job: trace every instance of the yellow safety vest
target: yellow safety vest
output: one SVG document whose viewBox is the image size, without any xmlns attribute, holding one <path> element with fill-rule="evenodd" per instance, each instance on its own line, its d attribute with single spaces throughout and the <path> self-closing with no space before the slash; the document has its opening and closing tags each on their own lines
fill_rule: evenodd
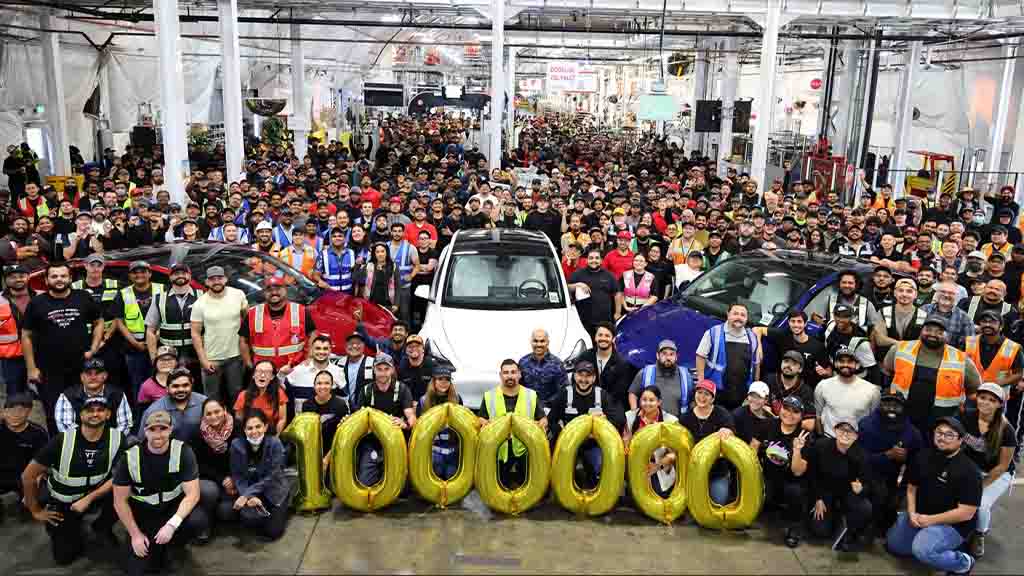
<svg viewBox="0 0 1024 576">
<path fill-rule="evenodd" d="M 112 279 L 103 279 L 103 291 L 101 295 L 101 302 L 111 302 L 115 299 L 118 292 L 118 284 L 116 280 Z M 86 290 L 87 288 L 84 280 L 78 280 L 72 283 L 72 289 Z M 113 322 L 112 320 L 106 320 L 104 323 L 104 329 L 108 331 Z M 92 332 L 92 323 L 86 326 L 90 336 Z"/>
<path fill-rule="evenodd" d="M 126 326 L 136 339 L 141 341 L 145 339 L 145 318 L 138 303 L 132 286 L 127 286 L 121 290 L 124 306 L 124 321 Z M 164 288 L 162 284 L 152 283 L 152 295 L 155 296 L 164 292 Z"/>
<path fill-rule="evenodd" d="M 532 420 L 537 400 L 537 395 L 536 391 L 521 386 L 516 402 L 514 413 L 518 414 Z M 489 416 L 493 419 L 499 418 L 507 413 L 502 392 L 500 386 L 485 393 L 485 400 Z M 527 447 L 512 435 L 511 440 L 513 454 L 518 458 L 527 453 Z M 509 459 L 507 441 L 498 449 L 498 461 L 505 462 Z"/>
<path fill-rule="evenodd" d="M 140 493 L 144 490 L 142 484 L 140 458 L 141 448 L 139 444 L 129 449 L 126 455 L 129 474 L 134 485 L 131 498 L 149 505 L 158 505 L 162 503 L 172 501 L 183 493 L 182 483 L 178 484 L 173 490 L 164 492 L 159 491 L 146 495 Z M 180 469 L 181 454 L 183 443 L 173 438 L 170 445 L 170 453 L 168 469 L 168 474 L 172 475 L 178 473 Z"/>
</svg>

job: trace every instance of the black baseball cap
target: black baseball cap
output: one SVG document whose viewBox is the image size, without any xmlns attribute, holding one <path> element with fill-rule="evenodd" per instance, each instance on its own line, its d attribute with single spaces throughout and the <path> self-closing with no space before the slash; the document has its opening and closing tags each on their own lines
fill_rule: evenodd
<svg viewBox="0 0 1024 576">
<path fill-rule="evenodd" d="M 84 400 L 79 412 L 86 410 L 92 406 L 101 406 L 108 409 L 110 408 L 110 405 L 106 398 L 102 395 L 98 395 L 94 396 L 89 396 Z"/>
<path fill-rule="evenodd" d="M 801 412 L 804 410 L 804 405 L 801 399 L 797 396 L 790 395 L 783 399 L 782 404 L 783 407 L 792 409 Z"/>
<path fill-rule="evenodd" d="M 961 438 L 966 434 L 965 426 L 957 418 L 949 416 L 937 418 L 935 425 L 935 429 L 940 425 L 946 425 L 955 430 Z"/>
<path fill-rule="evenodd" d="M 7 397 L 4 406 L 6 408 L 12 408 L 18 406 L 26 407 L 31 409 L 33 405 L 32 397 L 29 393 L 26 392 L 22 393 L 16 393 Z"/>
<path fill-rule="evenodd" d="M 106 367 L 104 362 L 102 359 L 93 357 L 88 359 L 83 362 L 83 371 L 91 370 L 106 371 Z"/>
</svg>

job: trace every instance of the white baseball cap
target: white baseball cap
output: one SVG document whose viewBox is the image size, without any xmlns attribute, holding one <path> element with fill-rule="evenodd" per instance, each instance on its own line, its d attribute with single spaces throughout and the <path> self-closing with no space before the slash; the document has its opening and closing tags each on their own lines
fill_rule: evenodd
<svg viewBox="0 0 1024 576">
<path fill-rule="evenodd" d="M 273 230 L 273 225 L 265 220 L 258 223 L 255 229 L 257 232 L 261 230 Z"/>
<path fill-rule="evenodd" d="M 761 397 L 765 399 L 769 398 L 770 393 L 768 385 L 764 382 L 760 381 L 755 381 L 750 384 L 748 391 L 748 394 L 756 394 Z"/>
</svg>

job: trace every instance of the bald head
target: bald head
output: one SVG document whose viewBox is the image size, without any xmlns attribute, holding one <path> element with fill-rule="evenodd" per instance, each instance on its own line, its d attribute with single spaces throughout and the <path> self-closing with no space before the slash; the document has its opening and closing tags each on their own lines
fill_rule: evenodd
<svg viewBox="0 0 1024 576">
<path fill-rule="evenodd" d="M 531 335 L 531 347 L 534 354 L 537 358 L 542 358 L 549 353 L 549 333 L 544 329 L 535 329 Z"/>
</svg>

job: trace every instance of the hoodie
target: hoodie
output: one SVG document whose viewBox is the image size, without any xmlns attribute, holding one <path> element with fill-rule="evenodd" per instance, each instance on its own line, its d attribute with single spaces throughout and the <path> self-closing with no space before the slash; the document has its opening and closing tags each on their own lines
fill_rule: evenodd
<svg viewBox="0 0 1024 576">
<path fill-rule="evenodd" d="M 902 446 L 907 452 L 907 463 L 911 460 L 918 451 L 924 447 L 923 437 L 916 427 L 911 424 L 909 417 L 902 415 L 903 425 L 899 430 L 892 430 L 886 427 L 880 410 L 877 408 L 860 420 L 858 442 L 868 456 L 869 468 L 874 471 L 879 478 L 895 477 L 899 474 L 900 465 L 890 461 L 884 453 L 891 448 L 902 442 Z"/>
</svg>

